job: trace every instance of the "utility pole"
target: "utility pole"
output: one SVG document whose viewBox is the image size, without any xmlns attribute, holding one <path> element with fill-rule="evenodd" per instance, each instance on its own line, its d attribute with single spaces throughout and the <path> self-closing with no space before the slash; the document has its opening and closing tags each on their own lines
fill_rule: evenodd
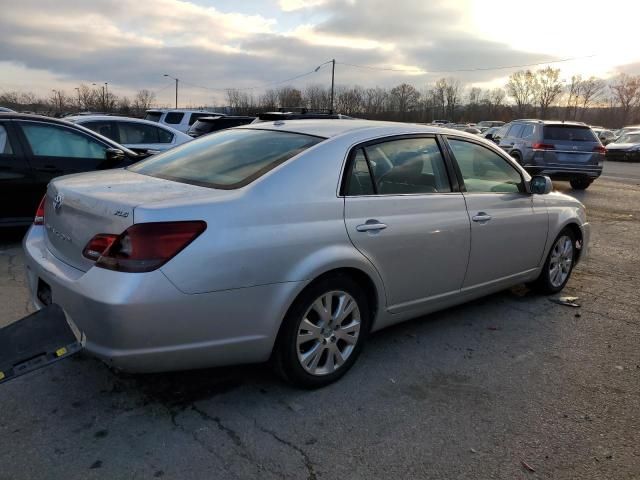
<svg viewBox="0 0 640 480">
<path fill-rule="evenodd" d="M 334 88 L 335 68 L 335 59 L 331 59 L 332 65 L 332 70 L 331 89 L 331 93 L 330 108 L 331 112 L 329 113 L 333 113 L 334 109 Z"/>
<path fill-rule="evenodd" d="M 171 78 L 175 80 L 175 107 L 177 110 L 178 106 L 178 89 L 179 79 L 170 75 L 166 74 L 163 75 L 163 76 Z"/>
<path fill-rule="evenodd" d="M 108 82 L 105 82 L 104 84 L 104 88 L 103 92 L 104 96 L 104 101 L 105 111 L 107 110 L 108 94 Z"/>
<path fill-rule="evenodd" d="M 81 111 L 81 100 L 80 91 L 79 87 L 75 87 L 76 92 L 77 90 L 78 100 L 78 111 Z"/>
</svg>

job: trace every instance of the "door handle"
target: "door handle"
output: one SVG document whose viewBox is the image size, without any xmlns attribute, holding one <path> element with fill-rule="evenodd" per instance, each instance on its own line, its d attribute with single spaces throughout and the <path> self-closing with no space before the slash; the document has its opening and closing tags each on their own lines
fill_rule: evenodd
<svg viewBox="0 0 640 480">
<path fill-rule="evenodd" d="M 491 220 L 492 219 L 491 215 L 489 215 L 484 212 L 480 212 L 471 218 L 474 222 L 485 223 Z"/>
<path fill-rule="evenodd" d="M 387 224 L 381 223 L 376 220 L 368 220 L 365 224 L 357 225 L 356 230 L 360 232 L 375 231 L 379 231 L 387 228 Z"/>
</svg>

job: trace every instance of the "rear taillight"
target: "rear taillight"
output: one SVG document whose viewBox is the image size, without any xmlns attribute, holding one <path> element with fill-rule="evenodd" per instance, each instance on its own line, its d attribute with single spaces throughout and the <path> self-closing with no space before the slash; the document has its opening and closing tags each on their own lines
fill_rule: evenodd
<svg viewBox="0 0 640 480">
<path fill-rule="evenodd" d="M 206 223 L 202 221 L 186 221 L 182 222 L 166 222 L 134 224 L 117 237 L 101 255 L 96 262 L 96 266 L 106 269 L 127 272 L 147 272 L 157 269 L 176 255 L 200 235 L 206 228 Z"/>
<path fill-rule="evenodd" d="M 601 154 L 605 154 L 606 153 L 606 149 L 604 146 L 600 145 L 594 147 L 593 151 Z"/>
<path fill-rule="evenodd" d="M 95 261 L 118 239 L 119 235 L 111 234 L 98 234 L 93 237 L 85 247 L 83 251 L 83 255 L 87 258 Z"/>
<path fill-rule="evenodd" d="M 46 199 L 46 195 L 45 195 L 40 202 L 36 212 L 35 215 L 33 224 L 36 225 L 43 225 L 44 223 L 44 208 Z"/>
<path fill-rule="evenodd" d="M 555 146 L 553 144 L 537 143 L 533 143 L 532 148 L 535 150 L 555 150 Z"/>
</svg>

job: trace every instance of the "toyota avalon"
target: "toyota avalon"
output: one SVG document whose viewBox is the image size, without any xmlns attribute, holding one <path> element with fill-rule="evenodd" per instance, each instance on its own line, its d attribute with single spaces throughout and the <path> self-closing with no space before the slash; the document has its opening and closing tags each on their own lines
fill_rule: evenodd
<svg viewBox="0 0 640 480">
<path fill-rule="evenodd" d="M 304 387 L 321 387 L 341 377 L 355 362 L 370 332 L 525 282 L 545 293 L 559 292 L 566 284 L 574 266 L 584 256 L 590 233 L 583 205 L 569 196 L 552 192 L 549 177 L 531 176 L 501 149 L 475 135 L 428 126 L 355 120 L 280 120 L 238 127 L 208 135 L 123 169 L 65 176 L 52 181 L 24 241 L 29 285 L 37 308 L 52 302 L 60 306 L 87 350 L 113 367 L 134 372 L 166 371 L 271 360 L 287 380 Z"/>
</svg>

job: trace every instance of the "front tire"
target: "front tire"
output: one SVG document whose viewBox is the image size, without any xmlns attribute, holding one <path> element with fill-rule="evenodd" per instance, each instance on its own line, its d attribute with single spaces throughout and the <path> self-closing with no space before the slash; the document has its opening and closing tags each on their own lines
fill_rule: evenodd
<svg viewBox="0 0 640 480">
<path fill-rule="evenodd" d="M 570 184 L 573 189 L 578 190 L 584 190 L 588 188 L 594 180 L 590 180 L 592 179 L 581 177 L 577 177 L 579 178 L 574 178 L 570 180 Z"/>
<path fill-rule="evenodd" d="M 554 294 L 560 292 L 565 286 L 571 275 L 576 258 L 576 239 L 574 233 L 568 228 L 564 228 L 556 238 L 549 252 L 541 273 L 531 286 L 536 290 L 544 294 Z"/>
<path fill-rule="evenodd" d="M 334 275 L 320 280 L 312 284 L 298 296 L 285 317 L 278 338 L 274 355 L 274 361 L 277 372 L 287 381 L 297 386 L 311 389 L 325 386 L 341 378 L 355 362 L 362 348 L 370 327 L 370 310 L 365 292 L 353 279 L 344 275 Z"/>
</svg>

